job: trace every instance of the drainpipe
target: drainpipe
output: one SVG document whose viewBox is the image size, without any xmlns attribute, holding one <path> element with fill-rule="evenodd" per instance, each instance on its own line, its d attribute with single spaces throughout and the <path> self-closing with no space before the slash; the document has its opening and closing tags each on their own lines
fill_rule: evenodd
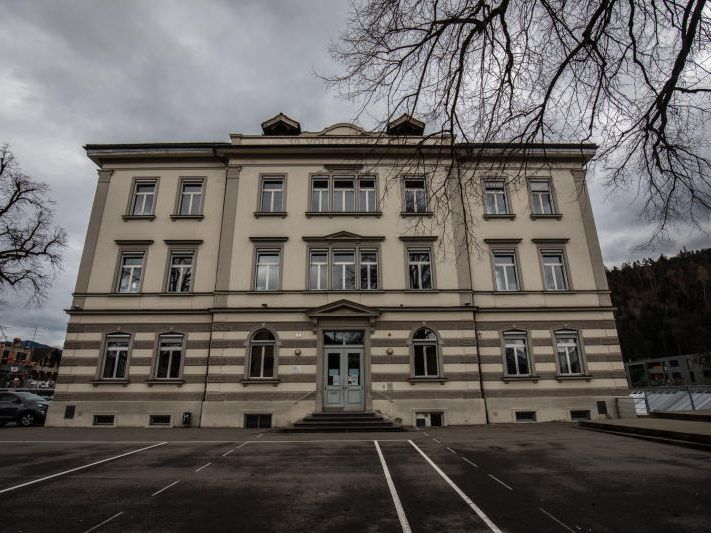
<svg viewBox="0 0 711 533">
<path fill-rule="evenodd" d="M 476 308 L 472 311 L 474 326 L 474 334 L 477 352 L 477 361 L 479 380 L 480 391 L 484 406 L 485 412 L 485 421 L 487 425 L 490 424 L 487 401 L 485 391 L 483 384 L 482 368 L 481 361 L 481 353 L 479 343 L 478 330 L 476 314 Z M 473 298 L 473 291 L 472 293 L 472 300 Z"/>
</svg>

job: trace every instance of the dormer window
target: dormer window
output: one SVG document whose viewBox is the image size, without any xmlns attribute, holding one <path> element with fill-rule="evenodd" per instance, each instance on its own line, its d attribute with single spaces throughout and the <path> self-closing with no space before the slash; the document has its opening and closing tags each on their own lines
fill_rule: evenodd
<svg viewBox="0 0 711 533">
<path fill-rule="evenodd" d="M 301 127 L 299 122 L 280 112 L 279 114 L 269 119 L 261 124 L 264 136 L 293 136 L 301 134 Z"/>
<path fill-rule="evenodd" d="M 422 136 L 424 132 L 425 123 L 416 119 L 408 114 L 404 114 L 388 123 L 386 132 L 388 135 L 409 136 Z"/>
</svg>

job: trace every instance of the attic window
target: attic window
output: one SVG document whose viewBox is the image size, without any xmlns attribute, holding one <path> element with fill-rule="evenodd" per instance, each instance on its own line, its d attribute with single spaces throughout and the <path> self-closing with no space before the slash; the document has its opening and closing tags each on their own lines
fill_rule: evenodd
<svg viewBox="0 0 711 533">
<path fill-rule="evenodd" d="M 422 136 L 424 132 L 425 123 L 416 119 L 409 115 L 403 114 L 398 118 L 388 123 L 387 129 L 386 131 L 388 135 L 417 136 Z"/>
<path fill-rule="evenodd" d="M 300 123 L 280 112 L 279 114 L 269 119 L 261 124 L 264 136 L 288 136 L 301 134 L 301 130 Z"/>
</svg>

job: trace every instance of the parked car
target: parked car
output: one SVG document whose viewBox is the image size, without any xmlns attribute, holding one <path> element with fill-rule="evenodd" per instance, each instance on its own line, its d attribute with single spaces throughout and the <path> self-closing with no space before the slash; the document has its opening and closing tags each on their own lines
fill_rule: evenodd
<svg viewBox="0 0 711 533">
<path fill-rule="evenodd" d="M 49 404 L 48 400 L 33 393 L 26 392 L 0 391 L 0 427 L 11 421 L 15 421 L 20 426 L 27 427 L 44 422 Z"/>
</svg>

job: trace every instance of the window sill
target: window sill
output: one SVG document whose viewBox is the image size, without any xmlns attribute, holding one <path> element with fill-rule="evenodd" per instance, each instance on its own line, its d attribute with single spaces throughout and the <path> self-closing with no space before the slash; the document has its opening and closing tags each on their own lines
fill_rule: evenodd
<svg viewBox="0 0 711 533">
<path fill-rule="evenodd" d="M 305 214 L 307 218 L 316 217 L 353 217 L 357 218 L 362 217 L 376 217 L 378 218 L 382 216 L 382 211 L 372 211 L 368 212 L 364 211 L 333 212 L 322 212 L 306 211 Z"/>
<path fill-rule="evenodd" d="M 563 217 L 561 213 L 552 213 L 550 214 L 531 214 L 530 217 L 532 220 L 541 219 L 555 219 L 559 220 Z"/>
<path fill-rule="evenodd" d="M 153 379 L 147 379 L 145 382 L 149 387 L 155 385 L 176 385 L 180 387 L 185 383 L 184 379 L 176 379 L 172 378 L 166 379 L 155 378 Z"/>
<path fill-rule="evenodd" d="M 438 292 L 438 290 L 434 288 L 420 289 L 406 288 L 408 289 L 404 289 L 404 292 L 409 293 L 433 293 Z"/>
<path fill-rule="evenodd" d="M 431 211 L 413 212 L 404 211 L 401 211 L 400 214 L 401 217 L 431 217 L 435 214 Z"/>
<path fill-rule="evenodd" d="M 255 385 L 268 385 L 277 386 L 280 382 L 280 380 L 275 378 L 246 378 L 241 380 L 241 382 L 244 386 Z"/>
<path fill-rule="evenodd" d="M 287 212 L 283 211 L 265 212 L 261 211 L 255 211 L 253 214 L 255 218 L 266 217 L 275 217 L 286 218 L 287 214 Z"/>
<path fill-rule="evenodd" d="M 536 375 L 518 376 L 505 375 L 500 379 L 506 383 L 510 382 L 525 381 L 530 381 L 536 383 L 540 380 L 540 376 Z"/>
<path fill-rule="evenodd" d="M 143 296 L 143 292 L 114 292 L 109 294 L 112 296 L 129 297 L 136 297 Z"/>
<path fill-rule="evenodd" d="M 517 217 L 516 216 L 515 214 L 484 214 L 483 217 L 484 220 L 495 219 L 504 219 L 513 220 Z"/>
<path fill-rule="evenodd" d="M 578 375 L 558 375 L 554 378 L 559 382 L 564 381 L 574 381 L 578 380 L 582 381 L 583 380 L 588 382 L 592 380 L 592 375 L 586 374 L 580 374 Z"/>
<path fill-rule="evenodd" d="M 127 379 L 96 379 L 91 381 L 91 384 L 95 387 L 102 385 L 121 385 L 125 387 L 131 382 Z"/>
<path fill-rule="evenodd" d="M 169 216 L 173 220 L 200 220 L 204 219 L 204 215 L 200 214 L 201 215 L 185 215 L 173 214 Z"/>
<path fill-rule="evenodd" d="M 154 215 L 122 215 L 122 217 L 124 221 L 136 220 L 148 220 L 152 221 L 157 217 Z"/>
<path fill-rule="evenodd" d="M 408 380 L 412 386 L 417 383 L 438 383 L 443 384 L 447 381 L 447 377 L 436 376 L 438 377 L 410 377 Z"/>
</svg>

